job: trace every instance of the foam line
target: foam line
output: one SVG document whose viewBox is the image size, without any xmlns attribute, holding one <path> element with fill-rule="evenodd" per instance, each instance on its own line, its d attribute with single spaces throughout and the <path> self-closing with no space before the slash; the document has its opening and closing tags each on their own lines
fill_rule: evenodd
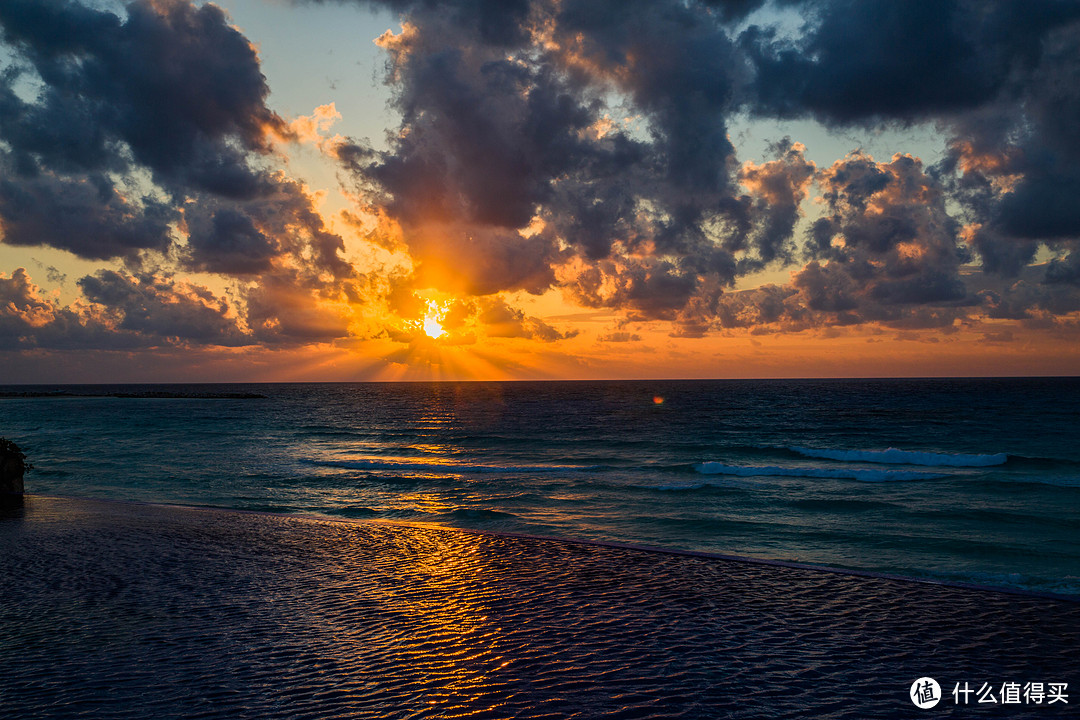
<svg viewBox="0 0 1080 720">
<path fill-rule="evenodd" d="M 705 462 L 695 466 L 695 470 L 702 474 L 718 474 L 745 477 L 797 477 L 835 479 L 846 479 L 871 482 L 929 480 L 947 477 L 947 474 L 911 471 L 840 468 L 765 466 L 751 465 L 730 465 L 718 462 Z"/>
<path fill-rule="evenodd" d="M 1005 464 L 1009 458 L 1006 453 L 987 454 L 957 454 L 908 451 L 892 448 L 881 450 L 848 450 L 790 447 L 786 449 L 805 457 L 834 460 L 838 461 L 949 467 L 984 467 Z"/>
</svg>

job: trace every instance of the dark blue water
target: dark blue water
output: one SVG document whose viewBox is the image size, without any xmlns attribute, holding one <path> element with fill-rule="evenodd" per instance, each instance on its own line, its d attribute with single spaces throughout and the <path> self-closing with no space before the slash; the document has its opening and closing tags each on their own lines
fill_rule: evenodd
<svg viewBox="0 0 1080 720">
<path fill-rule="evenodd" d="M 9 387 L 0 402 L 0 434 L 19 443 L 36 467 L 26 478 L 29 492 L 394 520 L 691 549 L 1054 592 L 1080 592 L 1080 381 L 1073 379 L 703 381 L 397 384 L 326 384 Z M 259 398 L 212 397 L 230 393 L 259 394 Z"/>
</svg>

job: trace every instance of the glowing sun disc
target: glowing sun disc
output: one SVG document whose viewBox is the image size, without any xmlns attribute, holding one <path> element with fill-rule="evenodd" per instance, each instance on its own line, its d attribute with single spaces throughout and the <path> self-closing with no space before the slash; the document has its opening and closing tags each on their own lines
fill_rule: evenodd
<svg viewBox="0 0 1080 720">
<path fill-rule="evenodd" d="M 441 337 L 446 332 L 443 328 L 437 315 L 425 315 L 422 326 L 424 333 L 433 339 Z"/>
</svg>

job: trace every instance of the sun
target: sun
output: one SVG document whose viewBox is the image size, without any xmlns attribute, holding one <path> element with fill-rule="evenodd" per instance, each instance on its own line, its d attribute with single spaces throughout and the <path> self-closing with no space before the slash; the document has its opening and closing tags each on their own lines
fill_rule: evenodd
<svg viewBox="0 0 1080 720">
<path fill-rule="evenodd" d="M 422 322 L 422 328 L 425 334 L 431 338 L 436 339 L 446 334 L 446 332 L 442 325 L 442 321 L 446 313 L 446 309 L 429 300 L 427 303 L 427 310 Z"/>
</svg>

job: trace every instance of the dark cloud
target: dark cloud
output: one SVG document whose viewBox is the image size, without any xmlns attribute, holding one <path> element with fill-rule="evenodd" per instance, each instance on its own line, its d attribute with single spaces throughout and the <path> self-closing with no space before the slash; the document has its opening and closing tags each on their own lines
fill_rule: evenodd
<svg viewBox="0 0 1080 720">
<path fill-rule="evenodd" d="M 41 295 L 40 288 L 33 284 L 24 268 L 17 268 L 9 279 L 0 273 L 0 350 L 9 351 L 22 349 L 36 345 L 34 336 L 40 332 L 63 336 L 64 332 L 56 333 L 53 328 L 64 326 L 79 326 L 78 320 L 71 314 L 58 317 L 58 310 L 53 302 Z"/>
<path fill-rule="evenodd" d="M 327 342 L 348 336 L 348 319 L 339 305 L 319 303 L 318 293 L 308 288 L 297 274 L 279 273 L 265 278 L 247 293 L 245 320 L 255 338 L 266 344 L 281 345 L 305 344 L 316 342 Z"/>
<path fill-rule="evenodd" d="M 604 343 L 614 343 L 637 342 L 643 340 L 639 334 L 622 331 L 618 331 L 599 336 L 597 340 Z"/>
<path fill-rule="evenodd" d="M 1023 174 L 1018 183 L 1000 196 L 996 221 L 1006 235 L 1019 239 L 1055 239 L 1080 237 L 1080 204 L 1075 200 L 1080 194 L 1080 123 L 1076 122 L 1080 112 L 1080 21 L 1051 34 L 1045 41 L 1045 50 L 1039 64 L 1025 85 L 1021 102 L 1022 114 L 1013 109 L 1012 136 L 1018 139 L 1013 146 L 1019 158 L 1014 169 Z"/>
<path fill-rule="evenodd" d="M 552 342 L 575 336 L 577 332 L 564 333 L 539 319 L 527 316 L 521 310 L 511 307 L 503 300 L 496 298 L 484 298 L 479 303 L 477 319 L 483 326 L 488 337 L 503 338 L 522 338 L 536 340 L 542 342 Z"/>
<path fill-rule="evenodd" d="M 772 147 L 773 161 L 741 170 L 727 133 L 727 117 L 738 107 L 738 89 L 748 81 L 748 69 L 722 23 L 741 19 L 762 3 L 587 2 L 538 0 L 510 13 L 522 29 L 490 38 L 478 31 L 484 14 L 497 12 L 484 3 L 386 3 L 403 14 L 403 32 L 379 38 L 390 57 L 388 77 L 402 121 L 384 153 L 352 140 L 336 147 L 339 160 L 356 178 L 358 189 L 397 222 L 416 268 L 416 284 L 485 295 L 507 289 L 540 292 L 559 285 L 585 305 L 619 307 L 646 318 L 673 318 L 700 294 L 706 306 L 740 275 L 794 257 L 792 235 L 813 169 L 799 144 L 786 140 Z"/>
<path fill-rule="evenodd" d="M 146 273 L 130 275 L 109 270 L 101 270 L 79 280 L 78 284 L 87 299 L 102 306 L 116 321 L 115 328 L 120 331 L 129 331 L 149 340 L 157 339 L 170 343 L 186 341 L 209 345 L 247 345 L 251 341 L 238 329 L 235 318 L 231 317 L 228 304 L 205 288 L 177 281 L 170 277 Z"/>
<path fill-rule="evenodd" d="M 944 187 L 923 169 L 922 163 L 909 155 L 897 155 L 888 163 L 878 163 L 865 154 L 854 154 L 822 171 L 817 179 L 829 211 L 812 225 L 807 251 L 814 261 L 793 278 L 812 310 L 840 313 L 858 310 L 869 319 L 893 319 L 897 310 L 885 310 L 890 306 L 973 303 L 960 276 L 960 266 L 970 259 L 965 246 L 959 242 L 960 224 L 947 213 Z"/>
<path fill-rule="evenodd" d="M 7 245 L 57 247 L 94 260 L 123 259 L 130 272 L 102 271 L 79 282 L 95 314 L 59 307 L 13 275 L 9 328 L 69 326 L 73 335 L 111 326 L 125 342 L 218 344 L 327 342 L 349 335 L 348 306 L 377 285 L 389 309 L 410 320 L 422 315 L 430 287 L 466 297 L 446 321 L 482 325 L 490 336 L 558 340 L 566 334 L 505 304 L 499 292 L 559 290 L 582 306 L 615 309 L 625 319 L 671 321 L 678 336 L 695 337 L 723 328 L 787 329 L 876 322 L 900 329 L 950 328 L 958 319 L 979 314 L 1036 323 L 1075 311 L 1080 259 L 1080 4 L 1067 0 L 921 1 L 899 4 L 828 0 L 339 0 L 379 5 L 401 14 L 402 32 L 378 38 L 388 57 L 386 78 L 399 119 L 383 150 L 350 138 L 320 143 L 344 168 L 361 204 L 378 218 L 370 241 L 409 256 L 409 271 L 367 281 L 346 261 L 344 240 L 325 225 L 305 187 L 274 168 L 273 144 L 301 137 L 266 104 L 269 90 L 253 46 L 216 6 L 183 0 L 132 0 L 122 16 L 71 0 L 9 0 L 0 5 L 0 34 L 11 59 L 0 71 L 0 227 Z M 727 131 L 739 113 L 755 118 L 814 118 L 831 129 L 899 127 L 934 123 L 948 143 L 946 156 L 932 168 L 903 153 L 884 163 L 858 152 L 819 170 L 796 138 L 771 143 L 763 159 L 739 159 Z M 181 269 L 230 276 L 236 288 L 232 305 L 169 274 Z M 735 292 L 748 274 L 791 266 L 791 282 Z M 821 202 L 802 231 L 802 207 L 812 193 Z M 49 310 L 53 319 L 36 326 L 24 318 Z"/>
<path fill-rule="evenodd" d="M 1065 119 L 1080 116 L 1080 87 L 1072 80 L 1080 70 L 1080 21 L 1048 34 L 1039 64 L 1027 75 L 1015 101 L 1000 101 L 953 121 L 950 151 L 939 170 L 961 206 L 972 246 L 978 251 L 984 270 L 1014 279 L 1035 259 L 1040 246 L 1071 247 L 1080 235 L 1080 214 L 1076 200 L 1080 192 L 1080 125 Z M 1050 265 L 1044 280 L 1058 283 L 1067 278 L 1071 260 L 1058 260 Z"/>
<path fill-rule="evenodd" d="M 940 304 L 943 317 L 979 304 L 960 272 L 975 250 L 988 270 L 1015 274 L 1034 260 L 1040 239 L 1067 237 L 1076 218 L 1071 169 L 1049 168 L 1038 157 L 1062 158 L 1073 148 L 1074 127 L 1048 108 L 1072 106 L 1075 85 L 1064 82 L 1077 46 L 1070 25 L 1080 12 L 1067 2 L 915 2 L 898 6 L 842 0 L 786 0 L 773 4 L 803 15 L 801 33 L 793 36 L 768 22 L 763 2 L 536 0 L 500 10 L 481 2 L 386 2 L 403 15 L 404 31 L 379 41 L 390 53 L 388 80 L 403 121 L 384 154 L 350 142 L 338 147 L 342 164 L 400 227 L 417 269 L 414 282 L 478 293 L 560 287 L 579 304 L 619 309 L 636 318 L 674 320 L 686 335 L 711 326 L 739 326 L 756 316 L 762 321 L 904 322 Z M 831 126 L 936 121 L 956 131 L 947 161 L 927 170 L 912 156 L 878 164 L 866 156 L 852 156 L 817 175 L 802 146 L 787 138 L 773 145 L 766 163 L 738 162 L 727 134 L 728 118 L 742 110 L 761 117 L 814 117 Z M 748 311 L 746 295 L 728 302 L 723 294 L 744 274 L 797 260 L 800 207 L 816 178 L 826 210 L 813 224 L 803 252 L 811 264 L 796 273 L 783 298 L 769 291 L 753 295 L 764 306 Z M 1072 264 L 1064 257 L 1049 267 L 1047 281 L 1070 282 Z M 732 39 L 733 22 L 758 20 Z M 964 212 L 954 218 L 946 201 L 954 199 Z M 1033 136 L 1017 145 L 1023 127 Z M 484 34 L 488 22 L 504 31 Z"/>
<path fill-rule="evenodd" d="M 313 209 L 313 199 L 298 182 L 277 176 L 270 192 L 246 201 L 235 201 L 204 197 L 184 205 L 184 219 L 188 235 L 184 258 L 189 268 L 203 271 L 240 276 L 266 273 L 276 267 L 275 262 L 288 257 L 299 260 L 307 286 L 324 285 L 332 288 L 357 275 L 351 265 L 343 259 L 344 240 L 328 230 L 321 216 Z"/>
<path fill-rule="evenodd" d="M 44 83 L 35 102 L 23 102 L 12 89 L 20 74 L 9 71 L 0 96 L 0 123 L 4 137 L 26 172 L 42 169 L 89 172 L 127 168 L 131 160 L 150 169 L 162 185 L 197 189 L 232 197 L 249 197 L 265 189 L 266 179 L 249 165 L 244 151 L 268 151 L 267 131 L 285 132 L 285 123 L 264 104 L 269 91 L 254 49 L 215 4 L 196 6 L 186 0 L 137 0 L 126 5 L 126 19 L 67 0 L 9 0 L 0 7 L 0 27 L 4 39 Z"/>
<path fill-rule="evenodd" d="M 1074 246 L 1067 256 L 1053 259 L 1047 267 L 1045 278 L 1047 283 L 1065 283 L 1080 286 L 1080 249 Z"/>
<path fill-rule="evenodd" d="M 4 243 L 26 246 L 50 245 L 92 260 L 123 259 L 131 269 L 179 263 L 174 268 L 243 278 L 231 310 L 224 300 L 160 274 L 102 271 L 78 281 L 84 294 L 109 322 L 103 325 L 59 313 L 71 327 L 109 327 L 132 344 L 184 343 L 234 345 L 252 342 L 252 336 L 239 325 L 233 312 L 246 314 L 255 337 L 267 343 L 343 337 L 348 332 L 339 317 L 329 321 L 323 308 L 328 301 L 359 300 L 359 275 L 344 258 L 344 240 L 326 227 L 310 195 L 299 182 L 273 169 L 272 145 L 296 137 L 287 124 L 265 104 L 269 91 L 255 49 L 218 6 L 181 0 L 136 0 L 125 4 L 123 17 L 70 0 L 13 0 L 0 4 L 0 35 L 12 60 L 0 73 L 0 220 Z"/>
<path fill-rule="evenodd" d="M 188 247 L 190 252 L 188 264 L 194 269 L 210 272 L 218 272 L 236 275 L 248 275 L 267 271 L 272 267 L 271 260 L 281 252 L 277 240 L 263 232 L 249 214 L 229 205 L 213 211 L 204 204 L 186 214 L 185 220 L 189 231 Z"/>
<path fill-rule="evenodd" d="M 548 288 L 554 280 L 552 264 L 557 254 L 554 244 L 545 236 L 524 237 L 514 232 L 500 230 L 485 226 L 431 224 L 417 227 L 411 243 L 415 267 L 415 282 L 421 287 L 436 287 L 476 295 L 492 294 L 504 290 L 522 290 L 538 293 Z"/>
<path fill-rule="evenodd" d="M 18 268 L 7 278 L 0 274 L 0 350 L 47 349 L 72 350 L 78 349 L 131 350 L 169 346 L 233 346 L 251 344 L 251 338 L 239 328 L 225 301 L 203 287 L 148 273 L 133 275 L 104 270 L 78 280 L 78 284 L 89 302 L 62 306 L 55 297 L 45 294 L 33 283 L 24 269 Z"/>
<path fill-rule="evenodd" d="M 20 178 L 14 173 L 0 179 L 0 227 L 4 242 L 10 245 L 30 246 L 51 245 L 90 259 L 103 259 L 132 256 L 141 250 L 165 250 L 171 243 L 169 224 L 180 217 L 172 207 L 152 197 L 131 198 L 122 193 L 108 177 L 99 174 L 71 177 L 62 177 L 43 172 L 29 178 Z M 0 160 L 0 169 L 6 165 Z"/>
<path fill-rule="evenodd" d="M 205 287 L 179 280 L 165 273 L 127 273 L 104 269 L 80 279 L 77 283 L 86 300 L 64 306 L 33 283 L 24 269 L 18 268 L 9 279 L 0 275 L 0 347 L 7 350 L 36 348 L 128 350 L 175 347 L 233 347 L 257 344 L 287 346 L 336 340 L 348 336 L 348 321 L 339 304 L 322 302 L 315 291 L 304 287 L 301 278 L 273 274 L 246 293 L 242 320 L 229 301 Z"/>
<path fill-rule="evenodd" d="M 813 116 L 831 123 L 871 122 L 883 119 L 907 122 L 934 119 L 976 108 L 1011 90 L 1017 76 L 1038 65 L 1046 37 L 1052 30 L 1080 16 L 1080 7 L 1067 0 L 999 0 L 991 3 L 974 0 L 917 0 L 901 3 L 879 3 L 850 0 L 807 0 L 793 3 L 807 20 L 800 37 L 791 37 L 769 27 L 750 27 L 739 39 L 756 69 L 750 106 L 755 113 L 785 117 Z"/>
<path fill-rule="evenodd" d="M 780 286 L 773 284 L 766 284 L 754 289 L 726 294 L 719 304 L 715 315 L 719 326 L 726 329 L 737 328 L 754 328 L 773 325 L 783 321 L 789 325 L 800 322 L 807 313 L 804 305 L 799 303 L 799 288 L 792 286 Z M 801 281 L 805 287 L 811 276 L 804 276 Z"/>
<path fill-rule="evenodd" d="M 748 161 L 741 169 L 738 180 L 751 191 L 753 214 L 757 217 L 756 230 L 751 236 L 751 245 L 757 251 L 756 262 L 751 263 L 754 270 L 777 259 L 792 260 L 796 250 L 793 240 L 795 226 L 800 216 L 799 206 L 807 196 L 808 188 L 815 175 L 816 165 L 805 158 L 805 147 L 785 138 L 771 147 L 775 160 L 758 165 Z M 733 233 L 733 238 L 742 238 L 750 233 Z"/>
<path fill-rule="evenodd" d="M 63 285 L 67 279 L 67 275 L 51 265 L 46 268 L 47 272 L 47 279 L 51 282 L 58 285 Z"/>
<path fill-rule="evenodd" d="M 576 268 L 573 276 L 563 280 L 564 290 L 578 303 L 587 307 L 607 307 L 623 309 L 637 319 L 674 319 L 680 310 L 685 307 L 698 288 L 697 275 L 683 270 L 672 262 L 661 260 L 639 260 L 630 262 L 607 260 L 587 266 Z"/>
<path fill-rule="evenodd" d="M 941 178 L 964 208 L 964 218 L 972 225 L 968 236 L 987 270 L 1015 278 L 1035 257 L 1039 243 L 1080 236 L 1080 128 L 1075 120 L 1080 114 L 1080 4 L 1061 0 L 1026 0 L 866 3 L 849 0 L 808 0 L 791 4 L 800 9 L 807 23 L 796 38 L 767 27 L 750 27 L 739 39 L 756 72 L 746 107 L 760 116 L 814 117 L 830 125 L 936 122 L 952 133 L 951 152 L 939 169 Z"/>
<path fill-rule="evenodd" d="M 1003 279 L 996 275 L 986 274 L 971 278 L 972 285 L 979 288 L 978 292 L 989 317 L 997 319 L 1023 320 L 1027 324 L 1039 322 L 1052 326 L 1057 318 L 1080 311 L 1080 290 L 1073 277 L 1063 277 L 1059 280 L 1052 279 L 1048 282 L 1046 276 L 1051 274 L 1046 267 L 1034 266 L 1025 269 L 1018 278 Z M 1068 272 L 1068 268 L 1057 264 L 1058 269 Z M 1056 267 L 1051 263 L 1050 268 Z"/>
<path fill-rule="evenodd" d="M 1041 245 L 1080 238 L 1080 123 L 1080 5 L 1063 0 L 1001 0 L 989 3 L 960 0 L 902 3 L 863 3 L 850 0 L 809 0 L 793 4 L 807 21 L 800 36 L 792 37 L 768 27 L 750 27 L 739 39 L 756 72 L 746 108 L 760 116 L 814 117 L 832 126 L 934 121 L 951 134 L 949 155 L 931 172 L 963 210 L 957 218 L 967 223 L 964 236 L 988 272 L 1016 279 L 1035 258 Z M 944 302 L 957 288 L 944 269 L 935 283 L 928 281 L 920 287 L 876 287 L 881 298 L 940 297 Z M 1050 263 L 1043 281 L 1051 283 L 1071 282 L 1072 256 Z M 815 226 L 825 238 L 833 235 L 827 222 Z"/>
<path fill-rule="evenodd" d="M 198 6 L 186 0 L 136 0 L 126 5 L 126 18 L 69 1 L 13 0 L 0 6 L 0 31 L 18 59 L 0 79 L 0 138 L 9 146 L 2 164 L 9 174 L 0 187 L 0 216 L 7 244 L 53 245 L 90 259 L 130 257 L 141 250 L 166 251 L 174 241 L 170 226 L 183 216 L 190 233 L 185 253 L 191 269 L 244 276 L 268 270 L 274 258 L 283 253 L 308 256 L 317 270 L 340 280 L 354 274 L 341 257 L 343 240 L 325 229 L 308 196 L 295 181 L 261 167 L 274 139 L 292 135 L 286 123 L 265 105 L 269 91 L 253 46 L 214 4 Z M 31 71 L 41 86 L 35 101 L 24 101 L 15 90 Z M 125 176 L 131 188 L 113 187 L 116 175 Z M 146 172 L 160 191 L 130 189 L 146 186 Z"/>
<path fill-rule="evenodd" d="M 572 187 L 580 183 L 579 176 L 600 173 L 608 183 L 633 159 L 635 143 L 624 137 L 608 142 L 590 136 L 590 126 L 597 120 L 595 103 L 549 67 L 506 56 L 505 51 L 465 44 L 461 28 L 447 24 L 442 12 L 431 10 L 422 29 L 410 25 L 401 35 L 381 40 L 392 56 L 396 96 L 394 103 L 402 116 L 402 126 L 389 153 L 378 153 L 354 144 L 341 145 L 337 152 L 344 165 L 357 173 L 367 190 L 373 187 L 384 194 L 383 207 L 399 224 L 426 283 L 483 294 L 505 289 L 545 290 L 553 280 L 551 266 L 558 254 L 558 240 L 550 234 L 522 233 L 539 211 L 559 198 L 579 199 Z M 602 237 L 585 241 L 600 256 L 611 231 L 605 222 Z"/>
<path fill-rule="evenodd" d="M 572 67 L 609 82 L 628 95 L 636 108 L 645 113 L 651 123 L 653 159 L 669 190 L 694 195 L 712 193 L 727 186 L 732 178 L 728 161 L 735 152 L 726 133 L 726 115 L 730 111 L 743 66 L 726 32 L 716 24 L 713 15 L 692 4 L 610 0 L 567 0 L 557 5 L 553 36 L 560 48 L 558 58 Z"/>
</svg>

